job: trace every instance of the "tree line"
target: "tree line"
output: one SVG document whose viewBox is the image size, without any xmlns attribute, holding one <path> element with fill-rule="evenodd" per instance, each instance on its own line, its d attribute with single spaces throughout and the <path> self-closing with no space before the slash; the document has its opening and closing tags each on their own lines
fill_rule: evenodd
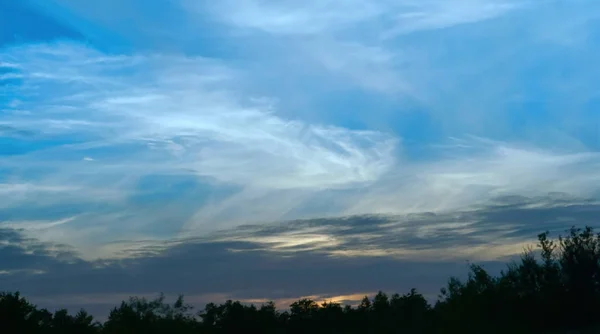
<svg viewBox="0 0 600 334">
<path fill-rule="evenodd" d="M 273 302 L 257 306 L 229 300 L 222 304 L 208 303 L 202 311 L 196 311 L 180 297 L 172 304 L 166 302 L 163 295 L 153 300 L 133 297 L 112 309 L 106 321 L 101 324 L 83 309 L 73 315 L 63 309 L 53 312 L 37 308 L 18 293 L 6 292 L 0 294 L 0 333 L 123 334 L 170 334 L 273 333 L 504 333 L 600 333 L 600 233 L 595 234 L 592 228 L 577 229 L 573 227 L 564 235 L 551 240 L 548 232 L 539 234 L 537 247 L 526 249 L 518 261 L 513 261 L 498 275 L 492 276 L 480 265 L 470 265 L 468 277 L 463 280 L 452 277 L 440 292 L 439 299 L 432 305 L 419 293 L 413 289 L 407 293 L 390 295 L 380 292 L 372 298 L 365 297 L 359 305 L 353 306 L 330 302 L 318 303 L 309 299 L 296 300 L 287 310 L 277 310 Z"/>
</svg>

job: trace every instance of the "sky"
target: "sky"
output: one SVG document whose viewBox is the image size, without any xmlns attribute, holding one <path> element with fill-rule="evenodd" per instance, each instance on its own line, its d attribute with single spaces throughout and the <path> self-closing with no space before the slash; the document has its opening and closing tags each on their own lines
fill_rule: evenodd
<svg viewBox="0 0 600 334">
<path fill-rule="evenodd" d="M 274 299 L 280 306 L 300 297 L 351 302 L 378 291 L 405 292 L 414 287 L 433 300 L 449 276 L 466 274 L 466 261 L 482 263 L 493 271 L 534 243 L 537 234 L 546 230 L 558 233 L 574 225 L 596 226 L 600 211 L 600 69 L 596 55 L 600 53 L 600 2 L 592 0 L 221 0 L 0 0 L 0 287 L 20 291 L 37 304 L 51 308 L 84 307 L 99 315 L 129 295 L 148 296 L 185 294 L 195 305 L 232 298 L 257 303 Z"/>
</svg>

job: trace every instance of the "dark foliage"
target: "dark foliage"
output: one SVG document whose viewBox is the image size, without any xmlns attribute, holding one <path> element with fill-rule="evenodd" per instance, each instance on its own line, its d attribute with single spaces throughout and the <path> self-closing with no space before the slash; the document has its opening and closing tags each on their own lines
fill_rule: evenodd
<svg viewBox="0 0 600 334">
<path fill-rule="evenodd" d="M 287 311 L 279 312 L 271 302 L 258 307 L 229 300 L 220 305 L 210 303 L 200 312 L 194 313 L 181 296 L 173 305 L 165 303 L 163 295 L 154 300 L 131 298 L 112 310 L 104 325 L 97 322 L 83 310 L 72 316 L 65 309 L 52 313 L 31 304 L 17 293 L 0 293 L 0 333 L 109 333 L 113 334 L 150 333 L 274 333 L 541 333 L 596 333 L 600 323 L 600 234 L 594 234 L 592 228 L 581 229 L 571 228 L 566 236 L 551 241 L 547 232 L 539 235 L 538 252 L 527 250 L 517 262 L 510 263 L 505 271 L 496 277 L 489 275 L 481 266 L 471 265 L 468 278 L 463 281 L 451 277 L 433 308 L 415 289 L 404 295 L 379 293 L 371 299 L 367 297 L 356 307 L 329 302 L 320 304 L 308 299 L 302 299 L 293 303 Z"/>
</svg>

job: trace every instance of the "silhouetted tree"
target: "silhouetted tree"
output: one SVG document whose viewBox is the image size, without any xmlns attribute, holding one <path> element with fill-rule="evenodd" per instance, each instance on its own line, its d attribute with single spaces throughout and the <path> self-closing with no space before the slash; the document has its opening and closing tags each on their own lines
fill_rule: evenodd
<svg viewBox="0 0 600 334">
<path fill-rule="evenodd" d="M 170 305 L 164 302 L 164 295 L 161 294 L 158 298 L 149 301 L 144 298 L 131 297 L 128 302 L 123 301 L 119 307 L 112 310 L 104 326 L 103 333 L 110 333 L 121 334 L 132 333 L 195 333 L 200 326 L 192 315 L 187 312 L 191 310 L 191 306 L 184 303 L 181 295 L 174 304 Z"/>
<path fill-rule="evenodd" d="M 40 327 L 48 323 L 50 319 L 47 317 L 47 313 L 41 312 L 38 311 L 35 306 L 30 303 L 17 292 L 15 293 L 8 293 L 4 292 L 0 294 L 0 324 L 1 328 L 0 332 L 5 333 L 13 332 L 14 333 L 24 332 L 31 333 L 36 333 L 40 332 Z"/>
<path fill-rule="evenodd" d="M 34 333 L 89 334 L 98 333 L 101 328 L 100 324 L 94 321 L 93 317 L 83 310 L 82 310 L 74 316 L 69 315 L 67 310 L 62 309 L 57 311 L 53 314 L 45 309 L 38 310 L 36 306 L 30 303 L 18 293 L 6 293 L 0 293 L 0 333 Z"/>
</svg>

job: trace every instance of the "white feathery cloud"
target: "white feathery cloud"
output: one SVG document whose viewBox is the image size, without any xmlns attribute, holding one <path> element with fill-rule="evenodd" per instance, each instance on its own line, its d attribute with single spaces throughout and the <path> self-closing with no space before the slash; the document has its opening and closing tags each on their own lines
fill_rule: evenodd
<svg viewBox="0 0 600 334">
<path fill-rule="evenodd" d="M 439 51 L 436 39 L 401 39 L 409 34 L 487 20 L 520 8 L 525 2 L 493 0 L 423 1 L 310 0 L 306 1 L 228 1 L 184 2 L 197 10 L 181 20 L 199 20 L 197 13 L 210 13 L 227 27 L 249 34 L 226 35 L 234 43 L 240 42 L 240 58 L 213 59 L 156 52 L 122 55 L 108 54 L 75 42 L 25 45 L 0 49 L 0 83 L 9 99 L 0 101 L 0 133 L 31 137 L 28 153 L 0 156 L 0 168 L 9 176 L 0 180 L 1 209 L 39 211 L 55 206 L 84 207 L 69 224 L 51 225 L 52 234 L 29 229 L 45 241 L 77 239 L 78 246 L 90 247 L 117 237 L 134 240 L 154 239 L 157 225 L 174 224 L 182 233 L 197 233 L 245 224 L 314 217 L 370 213 L 440 212 L 461 209 L 505 195 L 539 195 L 557 191 L 585 197 L 598 195 L 600 157 L 583 144 L 573 151 L 563 152 L 508 142 L 495 142 L 469 137 L 438 149 L 434 160 L 414 160 L 401 153 L 401 133 L 394 135 L 376 130 L 359 130 L 305 121 L 302 107 L 288 113 L 277 88 L 299 81 L 292 96 L 312 99 L 314 85 L 326 91 L 353 88 L 396 96 L 423 97 L 422 112 L 456 131 L 443 132 L 458 135 L 476 126 L 488 129 L 503 122 L 502 111 L 512 76 L 530 67 L 506 65 L 512 72 L 505 78 L 486 71 L 504 61 L 504 53 L 491 60 L 461 46 Z M 157 208 L 134 202 L 141 179 L 155 175 L 195 177 L 213 189 L 228 189 L 217 195 L 175 205 L 157 213 Z M 521 65 L 519 54 L 528 54 L 536 36 L 514 42 L 502 40 Z M 386 123 L 374 102 L 371 108 L 358 111 L 370 120 Z M 589 87 L 590 72 L 586 69 L 586 78 L 568 87 Z M 532 20 L 535 32 L 550 24 L 547 20 Z M 192 206 L 192 214 L 171 219 L 185 206 Z M 585 101 L 590 95 L 588 88 L 578 100 Z M 263 69 L 270 71 L 280 76 L 263 76 Z M 34 146 L 48 139 L 57 144 Z M 305 70 L 316 75 L 306 80 Z M 329 112 L 325 107 L 311 112 Z"/>
<path fill-rule="evenodd" d="M 367 191 L 361 194 L 355 205 L 347 210 L 346 214 L 379 213 L 399 213 L 431 211 L 436 212 L 450 211 L 485 203 L 497 197 L 514 195 L 527 196 L 537 196 L 555 192 L 564 192 L 575 196 L 592 197 L 597 193 L 600 175 L 597 171 L 600 166 L 600 152 L 566 152 L 560 153 L 532 148 L 519 147 L 509 143 L 488 141 L 477 138 L 470 138 L 445 148 L 447 157 L 434 162 L 424 163 L 412 163 L 383 177 Z M 466 151 L 461 145 L 471 146 Z"/>
<path fill-rule="evenodd" d="M 21 101 L 18 107 L 5 106 L 4 126 L 32 133 L 40 139 L 67 138 L 71 141 L 17 155 L 0 157 L 0 166 L 10 171 L 12 181 L 1 190 L 12 193 L 11 199 L 2 204 L 5 208 L 92 205 L 112 206 L 114 212 L 129 212 L 125 217 L 113 216 L 113 211 L 89 212 L 69 225 L 57 226 L 53 232 L 35 235 L 45 241 L 48 235 L 61 242 L 78 235 L 77 244 L 91 247 L 84 239 L 94 235 L 95 241 L 111 239 L 99 237 L 101 231 L 109 234 L 124 221 L 130 221 L 128 228 L 148 229 L 155 220 L 144 216 L 145 208 L 126 208 L 130 197 L 138 194 L 137 185 L 147 175 L 181 175 L 196 176 L 225 187 L 238 187 L 247 198 L 272 199 L 272 209 L 254 216 L 258 220 L 280 217 L 282 201 L 275 194 L 283 192 L 295 197 L 323 189 L 341 189 L 374 182 L 394 164 L 398 138 L 377 131 L 351 130 L 333 126 L 308 124 L 279 117 L 270 100 L 245 94 L 237 85 L 244 78 L 242 73 L 209 59 L 177 56 L 118 56 L 106 55 L 78 44 L 66 43 L 29 45 L 1 50 L 0 59 L 17 63 L 22 80 L 8 89 Z M 235 211 L 230 220 L 220 221 L 221 213 L 211 214 L 217 204 L 206 206 L 200 202 L 183 204 L 197 206 L 197 217 L 215 217 L 200 224 L 206 229 L 217 229 L 242 220 L 246 213 Z M 133 238 L 142 237 L 133 232 L 123 234 Z M 80 156 L 95 158 L 92 165 Z M 264 207 L 266 203 L 258 202 L 257 207 Z M 140 223 L 131 221 L 133 215 Z"/>
<path fill-rule="evenodd" d="M 508 143 L 489 141 L 478 138 L 469 138 L 445 147 L 445 157 L 429 162 L 410 161 L 400 159 L 394 167 L 370 184 L 342 189 L 326 189 L 306 191 L 300 189 L 276 192 L 259 192 L 252 189 L 247 189 L 197 213 L 184 227 L 192 232 L 208 227 L 212 222 L 221 221 L 224 228 L 246 223 L 272 222 L 283 219 L 334 217 L 343 215 L 382 214 L 406 214 L 426 212 L 449 212 L 466 209 L 474 209 L 499 197 L 516 195 L 521 196 L 543 196 L 556 191 L 583 198 L 596 196 L 600 179 L 600 154 L 595 152 L 572 152 L 560 153 L 516 146 Z M 472 147 L 465 151 L 463 145 Z"/>
<path fill-rule="evenodd" d="M 338 0 L 281 1 L 263 0 L 253 0 L 241 2 L 226 0 L 208 5 L 191 2 L 183 2 L 190 7 L 200 9 L 206 7 L 225 22 L 236 27 L 254 29 L 277 35 L 313 35 L 325 33 L 341 33 L 360 24 L 379 22 L 380 27 L 385 31 L 384 35 L 391 35 L 415 31 L 440 28 L 483 20 L 499 16 L 519 6 L 516 1 L 496 0 L 462 0 L 454 1 L 432 0 L 421 1 L 409 0 L 396 1 Z"/>
<path fill-rule="evenodd" d="M 595 153 L 559 153 L 473 138 L 454 140 L 434 162 L 409 161 L 398 155 L 398 138 L 384 133 L 305 123 L 280 117 L 273 100 L 248 95 L 239 83 L 246 79 L 243 72 L 209 59 L 174 56 L 110 56 L 74 43 L 25 45 L 1 51 L 0 60 L 17 63 L 22 80 L 9 89 L 21 102 L 18 107 L 6 107 L 2 125 L 52 138 L 62 136 L 78 140 L 20 155 L 0 158 L 0 166 L 10 170 L 13 182 L 5 184 L 0 190 L 13 194 L 3 207 L 18 207 L 35 199 L 35 205 L 72 205 L 90 203 L 113 205 L 112 211 L 87 212 L 85 217 L 57 226 L 51 235 L 63 242 L 75 235 L 81 236 L 77 244 L 94 249 L 85 238 L 107 241 L 124 220 L 128 222 L 129 232 L 121 234 L 136 240 L 147 238 L 152 224 L 164 224 L 164 220 L 144 217 L 144 208 L 127 207 L 129 198 L 137 193 L 138 181 L 152 175 L 185 175 L 207 178 L 220 187 L 236 187 L 233 192 L 220 199 L 193 205 L 195 213 L 184 221 L 175 222 L 186 235 L 249 223 L 345 214 L 382 213 L 401 214 L 426 211 L 449 211 L 463 208 L 504 195 L 536 195 L 559 190 L 586 197 L 597 191 L 599 156 Z M 93 164 L 81 159 L 81 155 L 96 157 Z M 100 239 L 99 233 L 109 233 Z"/>
<path fill-rule="evenodd" d="M 318 74 L 328 79 L 337 78 L 340 86 L 353 86 L 365 91 L 383 94 L 389 97 L 422 100 L 425 94 L 420 86 L 424 79 L 435 81 L 442 69 L 429 68 L 429 64 L 422 65 L 421 60 L 429 57 L 427 50 L 421 50 L 420 43 L 397 43 L 394 38 L 422 31 L 441 29 L 488 20 L 504 15 L 525 5 L 524 1 L 494 0 L 458 0 L 454 1 L 436 0 L 384 0 L 380 1 L 358 0 L 323 0 L 289 1 L 256 0 L 242 1 L 225 0 L 217 2 L 182 1 L 184 8 L 189 9 L 199 17 L 209 14 L 233 30 L 232 36 L 261 50 L 267 45 L 267 50 L 275 49 L 275 55 L 284 54 L 287 59 L 301 58 L 302 62 L 284 63 L 282 71 L 289 72 L 288 66 L 300 66 L 306 73 L 317 69 Z M 269 58 L 269 68 L 282 61 L 279 57 L 273 57 L 268 51 L 259 56 Z"/>
<path fill-rule="evenodd" d="M 523 2 L 511 1 L 469 0 L 461 1 L 422 1 L 417 4 L 413 3 L 414 7 L 395 16 L 395 25 L 382 35 L 386 38 L 422 30 L 431 30 L 449 27 L 462 24 L 474 23 L 503 15 L 522 6 Z"/>
<path fill-rule="evenodd" d="M 48 135 L 84 135 L 91 138 L 85 143 L 53 148 L 57 150 L 82 150 L 88 145 L 111 147 L 118 145 L 139 145 L 118 161 L 112 160 L 106 164 L 128 164 L 142 159 L 160 169 L 186 170 L 224 182 L 270 188 L 282 188 L 343 186 L 357 182 L 372 182 L 393 163 L 392 151 L 397 141 L 388 135 L 371 131 L 353 131 L 335 127 L 305 124 L 300 121 L 281 119 L 271 108 L 245 101 L 235 90 L 235 75 L 223 65 L 205 59 L 170 56 L 152 57 L 113 57 L 73 44 L 35 45 L 6 50 L 1 56 L 17 62 L 22 67 L 23 83 L 12 88 L 31 115 L 14 114 L 4 118 L 3 124 L 19 129 L 31 131 L 39 130 Z M 163 159 L 174 151 L 180 154 L 165 164 Z"/>
<path fill-rule="evenodd" d="M 65 224 L 66 224 L 74 220 L 77 217 L 68 217 L 70 218 L 61 219 L 54 221 L 0 221 L 0 228 L 9 228 L 17 230 L 32 231 L 36 231 L 45 230 Z"/>
</svg>

